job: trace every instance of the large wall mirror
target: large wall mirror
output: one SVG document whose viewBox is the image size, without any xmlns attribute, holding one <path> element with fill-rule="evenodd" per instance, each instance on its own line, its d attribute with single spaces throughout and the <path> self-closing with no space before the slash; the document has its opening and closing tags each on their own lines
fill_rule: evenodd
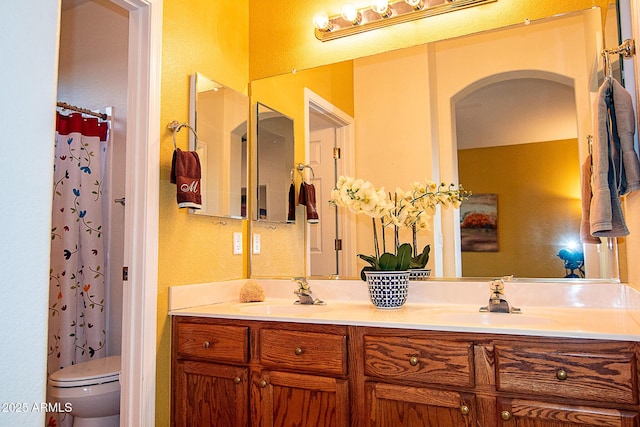
<svg viewBox="0 0 640 427">
<path fill-rule="evenodd" d="M 191 89 L 190 122 L 198 137 L 197 139 L 191 134 L 190 149 L 198 152 L 202 169 L 201 191 L 202 195 L 202 209 L 190 210 L 193 214 L 242 219 L 247 217 L 248 149 L 247 145 L 249 104 L 249 97 L 222 85 L 198 72 L 191 76 Z"/>
<path fill-rule="evenodd" d="M 256 121 L 257 125 L 255 150 L 256 154 L 256 202 L 253 219 L 259 221 L 265 221 L 277 223 L 286 223 L 289 206 L 289 189 L 292 178 L 291 170 L 294 166 L 294 134 L 293 119 L 261 103 L 256 103 Z"/>
<path fill-rule="evenodd" d="M 316 77 L 326 70 L 328 79 L 353 81 L 349 101 L 344 102 L 345 93 L 337 94 L 319 87 L 308 87 L 339 109 L 353 113 L 355 125 L 351 165 L 340 166 L 343 172 L 391 189 L 428 178 L 436 180 L 460 182 L 476 194 L 494 195 L 498 218 L 497 249 L 489 251 L 463 249 L 460 224 L 464 211 L 447 210 L 434 217 L 431 232 L 418 237 L 421 241 L 432 245 L 430 266 L 437 277 L 496 277 L 513 274 L 518 277 L 563 279 L 567 273 L 559 251 L 579 238 L 580 212 L 580 167 L 588 152 L 588 142 L 592 129 L 592 103 L 603 76 L 600 52 L 603 47 L 602 33 L 607 32 L 607 48 L 619 45 L 615 5 L 611 7 L 606 30 L 602 28 L 601 11 L 596 8 L 472 35 L 384 53 L 341 63 L 341 70 L 348 69 L 342 78 L 329 66 L 266 79 L 301 79 L 305 72 L 314 73 Z M 599 245 L 585 245 L 586 279 L 615 279 L 620 278 L 617 241 L 604 241 Z M 344 255 L 355 259 L 357 253 L 371 253 L 370 220 L 338 212 L 338 220 L 352 225 L 353 234 L 339 237 L 354 240 L 353 253 Z M 356 277 L 362 265 L 353 265 L 351 270 L 337 268 L 340 276 Z M 311 114 L 307 114 L 307 129 L 313 127 Z M 261 276 L 264 272 L 251 270 L 252 275 Z"/>
</svg>

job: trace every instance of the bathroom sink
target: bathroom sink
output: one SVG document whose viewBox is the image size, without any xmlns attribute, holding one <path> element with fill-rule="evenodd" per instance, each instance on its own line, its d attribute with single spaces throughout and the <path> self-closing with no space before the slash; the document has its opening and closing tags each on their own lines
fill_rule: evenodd
<svg viewBox="0 0 640 427">
<path fill-rule="evenodd" d="M 457 309 L 446 309 L 426 309 L 423 311 L 426 321 L 431 320 L 436 323 L 479 325 L 497 325 L 504 326 L 529 325 L 531 326 L 549 324 L 555 322 L 551 317 L 543 315 L 522 313 L 518 314 L 498 313 L 479 312 L 477 308 L 471 308 L 463 310 Z"/>
<path fill-rule="evenodd" d="M 234 305 L 235 309 L 243 313 L 249 314 L 270 315 L 306 315 L 330 311 L 330 307 L 326 305 L 309 305 L 295 304 L 293 301 L 289 302 L 279 302 L 268 301 L 264 302 L 242 303 Z"/>
</svg>

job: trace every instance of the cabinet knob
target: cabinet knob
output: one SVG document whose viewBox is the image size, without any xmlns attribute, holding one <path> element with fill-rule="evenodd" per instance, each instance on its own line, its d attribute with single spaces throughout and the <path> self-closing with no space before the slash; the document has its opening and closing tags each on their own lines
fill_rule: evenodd
<svg viewBox="0 0 640 427">
<path fill-rule="evenodd" d="M 510 412 L 505 410 L 501 412 L 501 419 L 505 421 L 509 421 L 511 419 L 512 415 Z"/>
<path fill-rule="evenodd" d="M 559 369 L 556 373 L 556 375 L 557 379 L 562 381 L 566 380 L 568 376 L 566 371 L 563 369 Z"/>
<path fill-rule="evenodd" d="M 239 377 L 235 377 L 234 379 L 234 383 L 236 384 L 240 384 L 242 381 L 243 380 Z"/>
<path fill-rule="evenodd" d="M 203 343 L 203 347 L 205 348 L 209 348 L 210 346 L 210 342 L 208 341 L 204 341 Z"/>
<path fill-rule="evenodd" d="M 267 383 L 266 380 L 261 380 L 259 384 L 259 385 L 261 388 L 265 388 L 267 387 Z"/>
<path fill-rule="evenodd" d="M 296 355 L 301 356 L 303 352 L 302 348 L 298 347 L 294 349 L 294 351 Z"/>
<path fill-rule="evenodd" d="M 460 413 L 463 415 L 468 415 L 470 411 L 470 410 L 469 406 L 465 405 L 461 405 L 460 408 Z"/>
<path fill-rule="evenodd" d="M 418 358 L 414 356 L 410 358 L 409 362 L 411 366 L 417 366 L 418 364 Z"/>
</svg>

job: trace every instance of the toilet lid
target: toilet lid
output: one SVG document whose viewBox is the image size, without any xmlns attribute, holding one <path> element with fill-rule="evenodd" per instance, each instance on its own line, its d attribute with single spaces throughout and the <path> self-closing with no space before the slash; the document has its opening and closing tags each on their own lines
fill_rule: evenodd
<svg viewBox="0 0 640 427">
<path fill-rule="evenodd" d="M 50 376 L 50 385 L 57 387 L 75 387 L 87 385 L 94 385 L 117 381 L 119 379 L 121 356 L 110 356 L 104 358 L 96 359 L 70 366 L 55 372 Z"/>
</svg>

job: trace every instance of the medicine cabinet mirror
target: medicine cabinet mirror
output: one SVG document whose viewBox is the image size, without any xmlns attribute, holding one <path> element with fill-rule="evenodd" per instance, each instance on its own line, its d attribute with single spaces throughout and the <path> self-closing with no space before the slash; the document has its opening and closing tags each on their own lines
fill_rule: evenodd
<svg viewBox="0 0 640 427">
<path fill-rule="evenodd" d="M 291 171 L 294 166 L 294 127 L 292 119 L 277 111 L 261 103 L 257 103 L 256 114 L 257 131 L 256 146 L 256 203 L 253 215 L 253 220 L 280 223 L 287 223 L 289 187 L 291 182 Z"/>
<path fill-rule="evenodd" d="M 248 96 L 234 90 L 214 81 L 200 73 L 196 73 L 191 76 L 190 104 L 190 124 L 197 134 L 197 140 L 191 132 L 190 137 L 190 149 L 196 151 L 200 158 L 202 173 L 201 185 L 202 209 L 190 209 L 193 214 L 242 219 L 247 217 L 248 150 L 247 145 L 248 118 L 250 110 Z"/>
</svg>

